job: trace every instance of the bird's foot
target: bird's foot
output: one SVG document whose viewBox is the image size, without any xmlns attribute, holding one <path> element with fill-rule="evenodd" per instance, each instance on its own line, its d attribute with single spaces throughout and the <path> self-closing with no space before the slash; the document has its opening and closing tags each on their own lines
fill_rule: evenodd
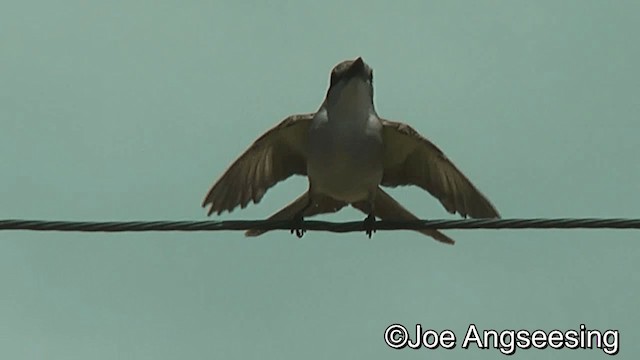
<svg viewBox="0 0 640 360">
<path fill-rule="evenodd" d="M 376 219 L 374 215 L 373 214 L 369 214 L 365 219 L 364 221 L 364 225 L 365 231 L 368 237 L 371 238 L 372 234 L 376 232 Z"/>
<path fill-rule="evenodd" d="M 304 219 L 302 215 L 303 214 L 298 214 L 293 218 L 292 223 L 292 227 L 290 231 L 292 235 L 295 231 L 295 235 L 299 238 L 302 238 L 306 230 L 304 227 Z"/>
</svg>

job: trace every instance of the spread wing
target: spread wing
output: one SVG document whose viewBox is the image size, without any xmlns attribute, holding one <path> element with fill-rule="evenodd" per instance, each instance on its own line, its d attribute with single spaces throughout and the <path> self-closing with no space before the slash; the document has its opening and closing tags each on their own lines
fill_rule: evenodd
<svg viewBox="0 0 640 360">
<path fill-rule="evenodd" d="M 202 206 L 205 207 L 211 205 L 208 216 L 215 212 L 219 214 L 225 211 L 231 211 L 239 205 L 243 208 L 251 201 L 258 203 L 269 188 L 294 174 L 306 175 L 306 148 L 309 126 L 314 115 L 313 113 L 290 116 L 258 138 L 226 171 L 222 176 L 212 187 L 204 199 Z"/>
<path fill-rule="evenodd" d="M 408 125 L 403 123 L 383 120 L 383 140 L 385 145 L 384 158 L 384 173 L 381 185 L 392 187 L 403 185 L 416 185 L 424 189 L 439 200 L 447 211 L 451 213 L 458 213 L 464 217 L 483 218 L 500 218 L 499 213 L 490 202 L 470 181 L 443 153 L 440 149 Z"/>
</svg>

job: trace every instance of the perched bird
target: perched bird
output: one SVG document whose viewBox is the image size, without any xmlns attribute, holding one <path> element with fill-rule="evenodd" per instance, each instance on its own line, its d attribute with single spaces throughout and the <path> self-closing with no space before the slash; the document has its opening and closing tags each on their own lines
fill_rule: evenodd
<svg viewBox="0 0 640 360">
<path fill-rule="evenodd" d="M 251 201 L 258 203 L 270 187 L 294 174 L 308 176 L 309 189 L 287 206 L 271 216 L 269 220 L 294 220 L 293 230 L 300 238 L 304 233 L 303 218 L 324 213 L 336 212 L 345 206 L 350 205 L 366 214 L 364 226 L 369 237 L 375 230 L 376 217 L 385 220 L 418 220 L 415 216 L 402 206 L 379 186 L 417 185 L 438 199 L 448 212 L 476 218 L 499 218 L 499 213 L 491 203 L 443 153 L 439 148 L 406 124 L 382 119 L 377 115 L 373 102 L 373 70 L 359 57 L 338 63 L 331 71 L 329 87 L 324 101 L 315 113 L 291 115 L 258 138 L 226 171 L 212 187 L 204 199 L 202 207 L 210 206 L 208 214 L 231 211 L 238 206 L 245 207 Z M 453 244 L 454 240 L 437 230 L 425 229 L 417 231 L 444 243 Z M 246 236 L 257 236 L 267 231 L 255 229 L 246 231 Z"/>
</svg>

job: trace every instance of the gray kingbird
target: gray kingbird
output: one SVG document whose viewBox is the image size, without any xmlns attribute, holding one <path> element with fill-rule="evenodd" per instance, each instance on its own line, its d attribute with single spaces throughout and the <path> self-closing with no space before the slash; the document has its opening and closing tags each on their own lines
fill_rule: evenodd
<svg viewBox="0 0 640 360">
<path fill-rule="evenodd" d="M 476 218 L 500 218 L 499 213 L 491 203 L 443 153 L 440 149 L 407 124 L 382 119 L 377 115 L 373 102 L 373 70 L 359 57 L 354 60 L 343 61 L 332 69 L 326 97 L 317 112 L 291 115 L 258 138 L 226 171 L 212 187 L 204 199 L 202 207 L 210 206 L 208 214 L 234 210 L 238 205 L 244 208 L 251 201 L 258 203 L 270 187 L 294 174 L 307 176 L 309 185 L 307 191 L 287 206 L 271 216 L 269 220 L 294 220 L 293 230 L 300 238 L 304 233 L 303 218 L 319 214 L 336 212 L 348 204 L 368 215 L 363 223 L 368 237 L 375 231 L 376 218 L 401 221 L 419 219 L 382 190 L 380 186 L 395 187 L 405 185 L 417 185 L 438 199 L 448 212 Z M 444 243 L 454 244 L 454 240 L 437 230 L 425 229 L 417 231 Z M 253 229 L 246 231 L 245 236 L 258 236 L 268 230 Z"/>
</svg>

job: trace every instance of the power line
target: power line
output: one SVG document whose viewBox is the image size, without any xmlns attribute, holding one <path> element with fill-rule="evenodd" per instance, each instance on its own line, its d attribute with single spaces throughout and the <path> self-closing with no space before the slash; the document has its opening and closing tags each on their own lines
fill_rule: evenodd
<svg viewBox="0 0 640 360">
<path fill-rule="evenodd" d="M 158 231 L 212 231 L 261 229 L 276 230 L 290 230 L 292 225 L 292 221 L 248 220 L 208 221 L 106 221 L 92 222 L 25 220 L 9 219 L 0 221 L 0 230 L 62 231 L 69 232 L 135 232 Z M 445 220 L 389 221 L 376 221 L 376 230 L 427 229 L 640 229 L 640 219 L 606 218 L 558 218 L 556 219 L 479 219 Z M 308 230 L 338 232 L 338 233 L 364 231 L 363 221 L 343 222 L 309 221 L 304 220 L 304 227 Z"/>
</svg>

